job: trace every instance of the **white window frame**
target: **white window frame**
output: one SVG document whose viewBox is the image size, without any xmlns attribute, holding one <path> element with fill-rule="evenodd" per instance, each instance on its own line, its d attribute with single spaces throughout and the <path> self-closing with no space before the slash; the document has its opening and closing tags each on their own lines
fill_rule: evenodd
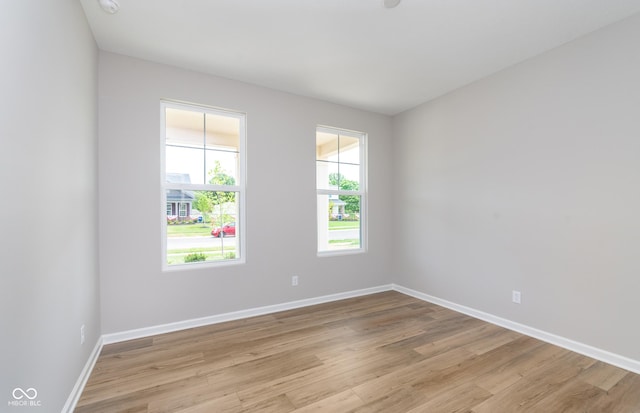
<svg viewBox="0 0 640 413">
<path fill-rule="evenodd" d="M 194 268 L 215 267 L 242 264 L 246 262 L 246 190 L 246 120 L 247 116 L 245 112 L 236 111 L 197 104 L 164 99 L 160 101 L 161 157 L 160 185 L 162 213 L 161 255 L 163 271 L 174 271 Z M 172 108 L 182 110 L 190 110 L 220 116 L 233 117 L 239 119 L 239 142 L 238 155 L 239 163 L 237 173 L 236 185 L 190 184 L 170 184 L 166 182 L 166 108 Z M 191 263 L 167 265 L 167 231 L 166 208 L 167 200 L 166 193 L 168 189 L 174 189 L 186 191 L 195 191 L 200 190 L 209 191 L 236 192 L 238 198 L 238 213 L 236 221 L 236 258 L 211 261 L 203 261 Z"/>
<path fill-rule="evenodd" d="M 182 218 L 187 217 L 187 206 L 188 204 L 183 202 L 179 202 L 178 205 L 178 217 Z"/>
<path fill-rule="evenodd" d="M 355 191 L 351 191 L 338 189 L 322 189 L 318 188 L 318 180 L 316 175 L 316 197 L 319 195 L 353 195 L 360 196 L 360 247 L 340 250 L 334 250 L 320 251 L 319 238 L 316 233 L 316 248 L 318 257 L 363 253 L 367 251 L 368 245 L 367 237 L 368 221 L 367 206 L 368 202 L 367 191 L 368 184 L 367 179 L 367 167 L 368 163 L 367 154 L 367 147 L 368 135 L 364 132 L 357 131 L 322 125 L 316 126 L 316 137 L 318 132 L 323 132 L 356 138 L 358 138 L 360 143 L 359 148 L 359 167 L 359 190 Z M 317 231 L 320 231 L 319 217 L 320 211 L 316 211 Z M 315 162 L 318 162 L 317 157 Z"/>
</svg>

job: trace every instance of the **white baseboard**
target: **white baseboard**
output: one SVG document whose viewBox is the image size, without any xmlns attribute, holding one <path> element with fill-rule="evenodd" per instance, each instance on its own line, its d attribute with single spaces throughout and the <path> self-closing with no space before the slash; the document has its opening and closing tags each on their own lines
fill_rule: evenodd
<svg viewBox="0 0 640 413">
<path fill-rule="evenodd" d="M 76 406 L 98 358 L 103 346 L 103 337 L 99 337 L 93 350 L 88 359 L 65 404 L 62 409 L 62 413 L 72 413 Z"/>
<path fill-rule="evenodd" d="M 273 313 L 315 305 L 339 300 L 357 297 L 392 290 L 392 284 L 334 294 L 284 303 L 260 307 L 182 321 L 137 329 L 102 335 L 104 345 L 118 342 L 172 332 L 197 327 Z"/>
<path fill-rule="evenodd" d="M 630 371 L 640 375 L 640 361 L 632 359 L 560 336 L 550 333 L 522 324 L 468 307 L 445 300 L 414 290 L 398 285 L 392 283 L 392 289 L 402 293 L 470 316 L 526 335 L 561 347 L 604 362 Z"/>
</svg>

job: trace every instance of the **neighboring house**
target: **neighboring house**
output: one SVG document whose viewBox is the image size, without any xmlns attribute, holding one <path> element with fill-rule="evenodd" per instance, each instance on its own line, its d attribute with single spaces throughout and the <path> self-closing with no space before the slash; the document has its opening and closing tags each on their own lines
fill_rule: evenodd
<svg viewBox="0 0 640 413">
<path fill-rule="evenodd" d="M 339 195 L 331 194 L 329 197 L 329 204 L 331 208 L 330 214 L 332 218 L 337 218 L 345 216 L 345 208 L 346 202 L 339 199 Z"/>
<path fill-rule="evenodd" d="M 181 221 L 189 219 L 192 212 L 192 204 L 195 200 L 195 196 L 193 192 L 174 189 L 168 189 L 166 197 L 166 211 L 168 219 Z M 175 173 L 167 173 L 166 178 L 168 183 L 190 183 L 190 178 L 189 174 Z"/>
</svg>

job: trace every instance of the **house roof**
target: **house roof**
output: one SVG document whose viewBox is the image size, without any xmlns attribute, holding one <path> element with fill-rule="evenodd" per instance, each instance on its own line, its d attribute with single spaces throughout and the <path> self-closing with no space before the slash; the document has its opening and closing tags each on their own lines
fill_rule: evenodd
<svg viewBox="0 0 640 413">
<path fill-rule="evenodd" d="M 193 191 L 187 191 L 176 189 L 167 189 L 167 202 L 193 202 L 195 199 L 195 195 Z M 190 175 L 185 173 L 166 173 L 166 180 L 168 183 L 181 184 L 187 184 L 191 183 L 190 179 Z"/>
<path fill-rule="evenodd" d="M 186 191 L 173 189 L 169 189 L 167 192 L 167 202 L 193 202 L 195 199 L 195 194 L 191 191 Z"/>
</svg>

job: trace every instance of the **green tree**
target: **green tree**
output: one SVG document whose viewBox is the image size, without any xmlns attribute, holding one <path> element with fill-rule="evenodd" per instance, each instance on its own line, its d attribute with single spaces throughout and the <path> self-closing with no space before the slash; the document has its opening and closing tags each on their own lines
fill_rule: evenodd
<svg viewBox="0 0 640 413">
<path fill-rule="evenodd" d="M 344 180 L 344 176 L 342 174 L 336 173 L 330 173 L 329 176 L 329 184 L 332 186 L 338 187 L 340 186 L 340 182 Z"/>
<path fill-rule="evenodd" d="M 210 181 L 209 179 L 209 184 L 218 185 L 227 185 L 231 186 L 235 185 L 235 178 L 227 173 L 222 167 L 219 161 L 216 160 L 214 168 L 209 171 Z M 208 192 L 208 196 L 214 205 L 219 205 L 235 201 L 236 192 L 215 191 L 213 192 Z"/>
<path fill-rule="evenodd" d="M 195 194 L 195 200 L 193 204 L 194 208 L 201 212 L 203 216 L 203 222 L 208 222 L 208 215 L 212 212 L 213 208 L 213 203 L 209 197 L 208 197 L 206 192 L 196 191 Z"/>
<path fill-rule="evenodd" d="M 346 179 L 342 174 L 336 173 L 330 173 L 329 176 L 329 181 L 330 185 L 338 187 L 341 190 L 351 191 L 355 191 L 359 190 L 359 183 L 356 181 Z M 345 208 L 345 213 L 351 214 L 360 212 L 360 196 L 352 195 L 340 195 L 338 198 L 346 203 Z"/>
<path fill-rule="evenodd" d="M 222 226 L 225 222 L 230 221 L 230 217 L 224 213 L 223 205 L 229 203 L 235 203 L 236 199 L 236 193 L 232 191 L 209 191 L 205 193 L 209 199 L 213 207 L 218 206 L 218 224 Z M 219 161 L 216 160 L 213 169 L 209 171 L 210 181 L 209 179 L 209 184 L 218 185 L 227 185 L 231 186 L 235 185 L 235 178 L 227 173 L 222 167 Z"/>
</svg>

